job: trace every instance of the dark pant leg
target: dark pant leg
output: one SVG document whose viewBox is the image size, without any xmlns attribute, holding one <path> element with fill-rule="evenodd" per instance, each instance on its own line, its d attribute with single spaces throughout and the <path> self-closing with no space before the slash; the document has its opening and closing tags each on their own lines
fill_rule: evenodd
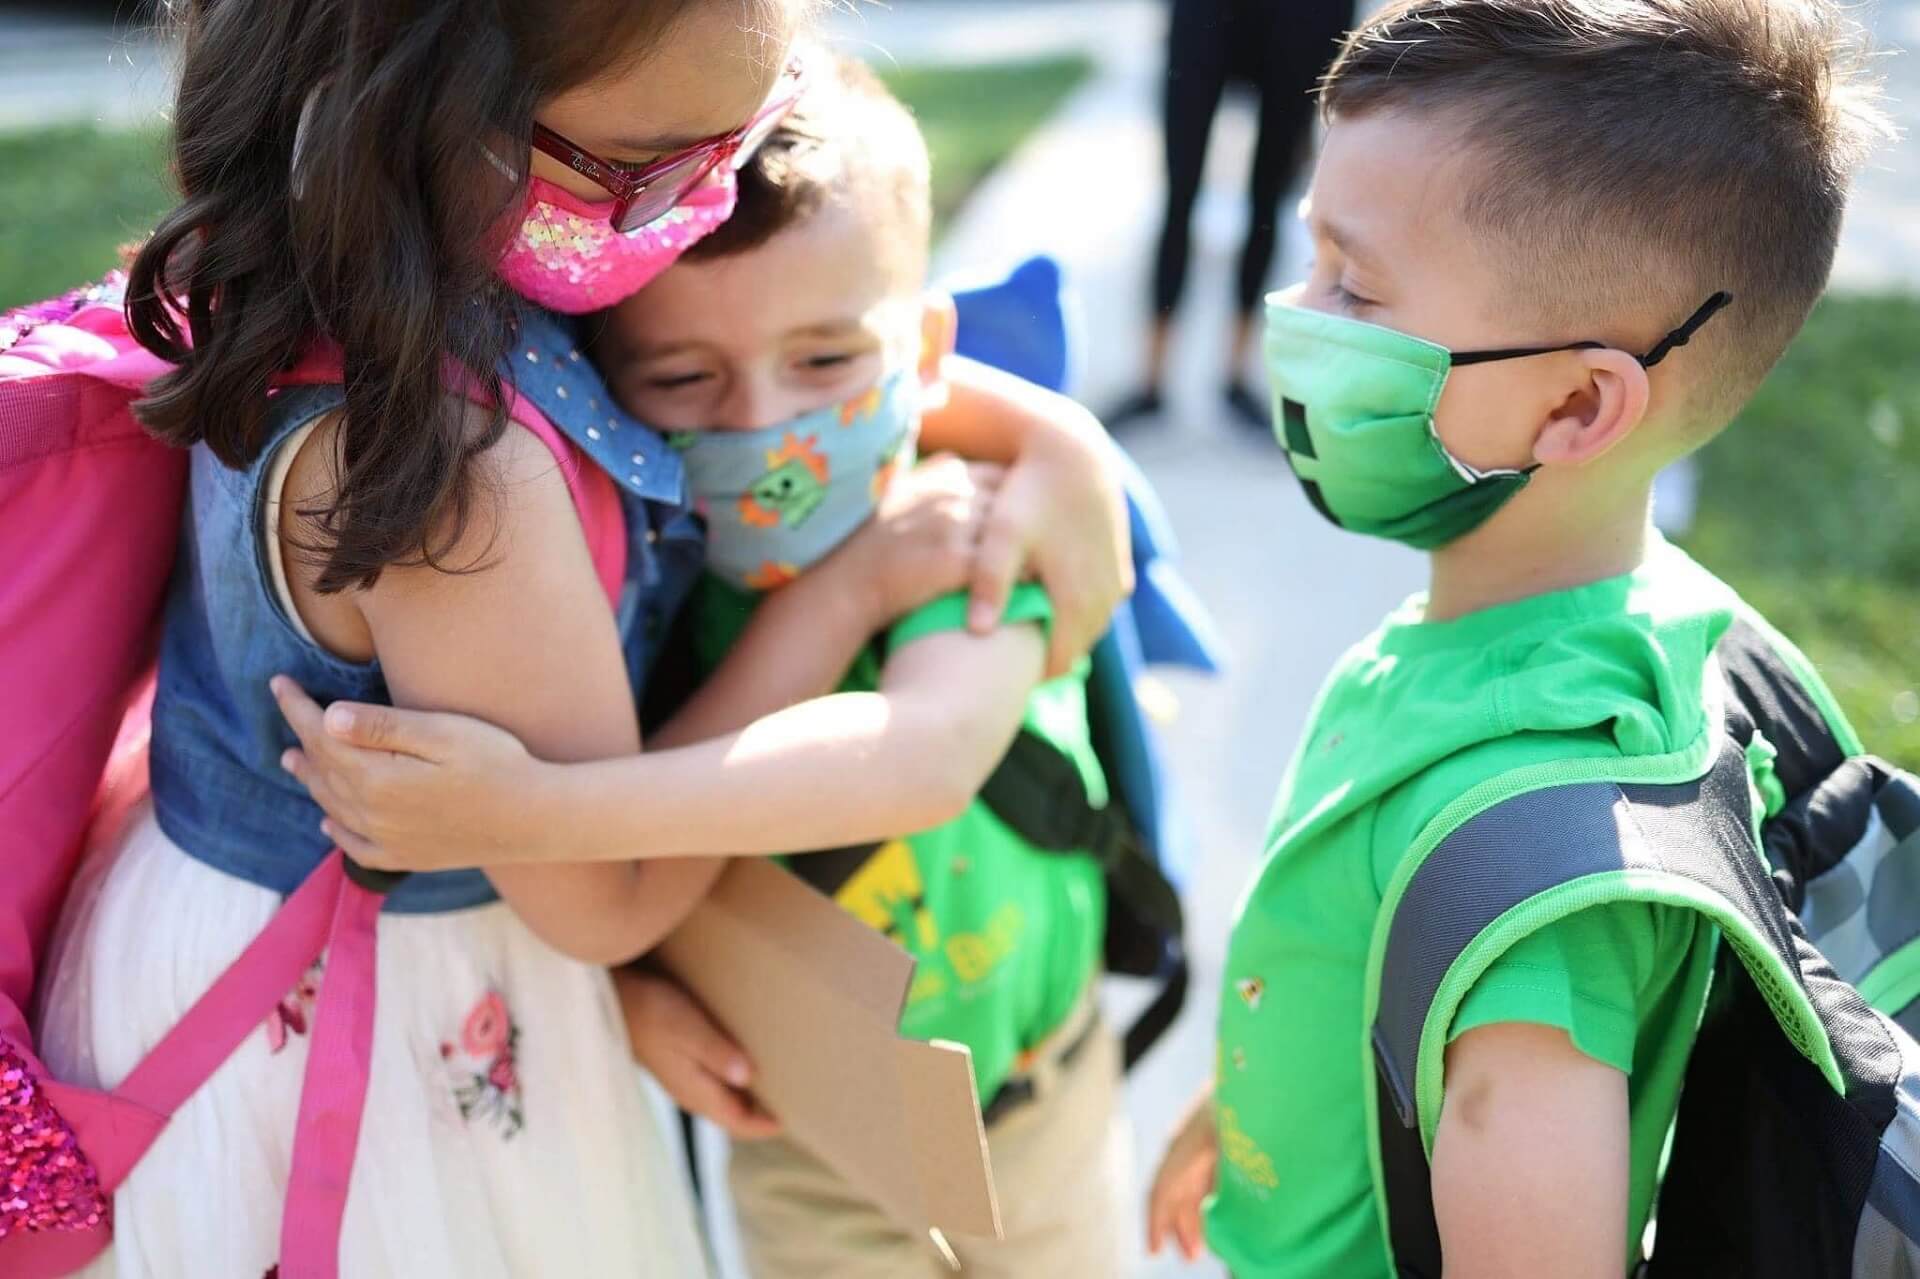
<svg viewBox="0 0 1920 1279">
<path fill-rule="evenodd" d="M 1261 301 L 1277 247 L 1281 199 L 1292 184 L 1307 154 L 1316 108 L 1313 90 L 1336 52 L 1336 42 L 1352 23 L 1352 0 L 1245 0 L 1249 10 L 1243 15 L 1250 37 L 1256 26 L 1265 55 L 1257 71 L 1261 105 L 1258 136 L 1249 186 L 1249 232 L 1240 259 L 1237 300 L 1242 314 L 1251 314 Z"/>
<path fill-rule="evenodd" d="M 1211 125 L 1224 88 L 1230 53 L 1230 27 L 1227 10 L 1231 0 L 1172 0 L 1167 47 L 1168 58 L 1164 90 L 1164 131 L 1167 189 L 1166 215 L 1158 246 L 1153 283 L 1153 302 L 1157 315 L 1168 318 L 1177 307 L 1184 287 L 1190 253 L 1191 217 L 1200 186 Z"/>
</svg>

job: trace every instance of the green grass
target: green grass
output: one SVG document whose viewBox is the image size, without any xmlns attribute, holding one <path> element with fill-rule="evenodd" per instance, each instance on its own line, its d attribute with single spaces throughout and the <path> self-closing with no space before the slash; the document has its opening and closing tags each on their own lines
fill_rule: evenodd
<svg viewBox="0 0 1920 1279">
<path fill-rule="evenodd" d="M 1736 424 L 1701 453 L 1700 511 L 1684 545 L 1800 644 L 1819 667 L 1873 752 L 1920 770 L 1920 298 L 1905 296 L 1838 296 L 1822 301 L 1799 339 Z"/>
<path fill-rule="evenodd" d="M 1091 64 L 1083 57 L 1062 57 L 964 68 L 910 67 L 881 71 L 884 80 L 918 117 L 933 157 L 933 199 L 937 234 L 978 183 L 1034 128 L 1050 116 L 1091 71 Z"/>
<path fill-rule="evenodd" d="M 0 228 L 4 228 L 4 248 L 0 250 L 0 309 L 51 296 L 95 279 L 119 262 L 118 247 L 142 239 L 172 204 L 163 129 L 107 133 L 84 127 L 60 127 L 0 136 Z"/>
<path fill-rule="evenodd" d="M 117 263 L 121 246 L 140 240 L 171 205 L 164 131 L 104 132 L 84 127 L 60 127 L 0 136 L 0 225 L 6 232 L 6 248 L 0 255 L 0 309 L 50 296 L 97 277 Z M 1054 58 L 965 68 L 905 67 L 883 73 L 886 80 L 919 117 L 935 159 L 933 195 L 937 225 L 944 225 L 975 186 L 1089 74 L 1090 64 L 1082 58 Z"/>
</svg>

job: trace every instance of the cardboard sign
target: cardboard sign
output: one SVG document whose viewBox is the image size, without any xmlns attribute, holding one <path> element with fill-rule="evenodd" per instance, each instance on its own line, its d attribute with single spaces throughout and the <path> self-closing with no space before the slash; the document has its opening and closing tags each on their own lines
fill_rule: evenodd
<svg viewBox="0 0 1920 1279">
<path fill-rule="evenodd" d="M 905 1227 L 941 1233 L 1002 1237 L 969 1050 L 958 1044 L 904 1040 L 897 1033 L 916 963 L 909 954 L 771 860 L 747 858 L 734 861 L 705 900 L 656 952 L 659 959 L 733 1035 L 756 1066 L 755 1095 L 795 1142 L 805 1147 Z"/>
</svg>

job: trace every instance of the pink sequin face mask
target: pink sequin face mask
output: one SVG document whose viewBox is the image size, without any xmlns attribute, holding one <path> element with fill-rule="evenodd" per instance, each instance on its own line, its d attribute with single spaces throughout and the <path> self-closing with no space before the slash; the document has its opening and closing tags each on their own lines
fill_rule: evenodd
<svg viewBox="0 0 1920 1279">
<path fill-rule="evenodd" d="M 538 176 L 531 177 L 526 214 L 499 265 L 501 276 L 516 292 L 546 309 L 577 315 L 610 306 L 632 295 L 673 264 L 685 250 L 720 226 L 732 214 L 738 193 L 733 166 L 721 163 L 708 178 L 657 219 L 625 234 L 615 230 L 609 218 L 615 201 L 589 202 Z"/>
</svg>

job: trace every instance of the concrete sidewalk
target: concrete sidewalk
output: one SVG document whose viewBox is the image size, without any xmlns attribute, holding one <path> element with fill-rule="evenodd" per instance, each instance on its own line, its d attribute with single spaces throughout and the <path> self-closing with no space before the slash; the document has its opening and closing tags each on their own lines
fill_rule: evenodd
<svg viewBox="0 0 1920 1279">
<path fill-rule="evenodd" d="M 149 27 L 133 24 L 109 27 L 91 8 L 79 13 L 52 4 L 0 7 L 0 133 L 57 124 L 90 123 L 111 129 L 161 122 L 170 109 L 175 75 L 174 51 Z"/>
</svg>

